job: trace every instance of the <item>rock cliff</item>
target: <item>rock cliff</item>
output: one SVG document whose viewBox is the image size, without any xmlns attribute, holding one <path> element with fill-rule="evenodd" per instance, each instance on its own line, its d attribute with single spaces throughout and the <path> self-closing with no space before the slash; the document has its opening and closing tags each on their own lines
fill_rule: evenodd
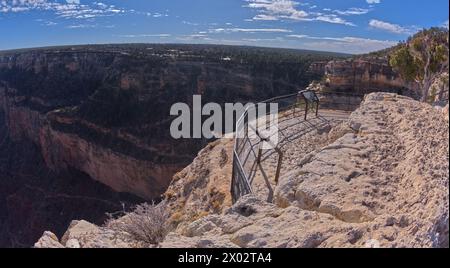
<svg viewBox="0 0 450 268">
<path fill-rule="evenodd" d="M 348 120 L 330 131 L 328 141 L 303 157 L 304 150 L 298 150 L 297 163 L 291 163 L 291 172 L 282 176 L 277 187 L 274 204 L 267 203 L 256 196 L 247 196 L 231 207 L 226 191 L 221 196 L 223 206 L 213 206 L 212 192 L 216 193 L 230 186 L 230 151 L 225 140 L 211 145 L 196 158 L 193 164 L 180 173 L 168 192 L 167 199 L 178 212 L 181 208 L 193 215 L 191 219 L 181 218 L 181 226 L 167 236 L 160 247 L 449 247 L 448 223 L 449 215 L 449 142 L 448 107 L 441 109 L 394 94 L 384 93 L 375 93 L 366 96 L 360 108 L 353 113 Z M 70 243 L 64 238 L 60 241 L 48 232 L 35 246 L 40 247 L 65 247 L 75 244 L 81 247 L 95 247 L 105 245 L 113 247 L 137 247 L 136 241 L 127 241 L 126 235 L 117 241 L 112 239 L 111 230 L 82 222 L 75 222 L 64 237 L 74 239 Z M 184 193 L 185 186 L 192 190 L 192 194 Z M 81 228 L 88 228 L 88 232 L 77 232 Z"/>
<path fill-rule="evenodd" d="M 0 107 L 4 112 L 6 125 L 12 140 L 29 139 L 40 147 L 46 163 L 52 170 L 62 170 L 70 167 L 81 171 L 119 192 L 128 192 L 147 199 L 157 198 L 167 188 L 173 174 L 189 164 L 200 149 L 207 143 L 203 140 L 175 140 L 170 137 L 170 106 L 177 102 L 192 103 L 192 94 L 202 94 L 205 102 L 215 101 L 220 103 L 260 99 L 297 90 L 290 85 L 277 85 L 277 79 L 294 84 L 300 80 L 304 85 L 315 76 L 308 73 L 308 60 L 291 63 L 286 68 L 291 70 L 281 74 L 275 73 L 281 70 L 259 62 L 244 62 L 243 58 L 236 62 L 221 62 L 214 53 L 215 47 L 163 46 L 127 45 L 114 46 L 69 47 L 0 53 Z M 230 48 L 230 54 L 237 52 Z M 290 78 L 291 73 L 296 74 Z"/>
<path fill-rule="evenodd" d="M 325 75 L 329 82 L 331 89 L 340 90 L 352 89 L 357 93 L 365 93 L 370 90 L 376 90 L 382 88 L 386 90 L 392 89 L 393 90 L 399 90 L 405 88 L 405 82 L 391 69 L 387 63 L 368 61 L 360 59 L 353 59 L 355 60 L 337 61 L 332 61 L 327 64 L 325 68 Z"/>
<path fill-rule="evenodd" d="M 421 93 L 417 84 L 405 81 L 389 64 L 387 57 L 378 57 L 361 56 L 350 59 L 342 60 L 333 60 L 324 65 L 320 61 L 310 67 L 317 71 L 323 69 L 322 73 L 324 76 L 320 84 L 316 85 L 315 89 L 330 92 L 337 92 L 361 95 L 376 92 L 390 92 L 405 95 L 417 99 L 421 99 Z M 448 93 L 449 89 L 448 82 L 448 72 L 444 72 L 434 82 L 429 91 L 429 95 L 426 100 L 431 104 L 444 105 L 448 102 Z"/>
</svg>

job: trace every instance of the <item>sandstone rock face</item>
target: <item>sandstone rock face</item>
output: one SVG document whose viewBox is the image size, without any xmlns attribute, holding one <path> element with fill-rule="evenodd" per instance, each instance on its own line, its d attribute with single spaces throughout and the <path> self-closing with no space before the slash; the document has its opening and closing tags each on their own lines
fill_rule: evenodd
<svg viewBox="0 0 450 268">
<path fill-rule="evenodd" d="M 170 182 L 169 178 L 183 166 L 189 160 L 180 159 L 174 163 L 156 163 L 147 159 L 141 159 L 119 152 L 83 138 L 73 132 L 54 129 L 51 124 L 58 124 L 59 127 L 85 123 L 85 128 L 107 135 L 113 135 L 110 129 L 100 127 L 88 122 L 60 116 L 56 114 L 45 114 L 21 105 L 17 99 L 8 96 L 8 91 L 4 88 L 0 88 L 0 107 L 4 107 L 6 125 L 10 136 L 13 140 L 18 142 L 24 139 L 32 141 L 41 148 L 43 158 L 50 169 L 57 171 L 73 168 L 88 174 L 91 178 L 111 187 L 114 191 L 132 193 L 144 199 L 158 198 L 166 190 Z M 151 148 L 129 137 L 120 137 L 116 138 L 128 141 L 130 145 L 151 152 L 157 152 L 157 148 Z"/>
<path fill-rule="evenodd" d="M 116 233 L 110 230 L 105 229 L 84 221 L 73 221 L 60 241 L 58 239 L 55 235 L 49 232 L 45 232 L 41 239 L 35 244 L 34 248 L 133 248 L 142 247 L 142 244 L 131 239 L 125 234 Z"/>
<path fill-rule="evenodd" d="M 43 235 L 39 240 L 39 241 L 35 243 L 34 247 L 37 248 L 64 248 L 64 247 L 59 241 L 59 240 L 56 235 L 50 232 L 46 231 Z"/>
<path fill-rule="evenodd" d="M 210 144 L 204 149 L 200 151 L 193 163 L 175 175 L 171 184 L 165 194 L 165 198 L 169 205 L 171 212 L 171 222 L 177 226 L 181 230 L 188 224 L 208 214 L 220 214 L 227 207 L 231 206 L 231 197 L 230 192 L 231 186 L 230 181 L 232 169 L 232 153 L 234 142 L 233 137 L 222 139 Z"/>
<path fill-rule="evenodd" d="M 365 94 L 380 91 L 388 91 L 405 94 L 415 90 L 415 86 L 407 83 L 396 73 L 392 69 L 386 61 L 382 60 L 374 61 L 376 60 L 352 59 L 353 60 L 336 61 L 332 61 L 327 64 L 325 68 L 325 75 L 328 83 L 331 90 L 344 91 L 349 91 L 356 94 Z"/>
<path fill-rule="evenodd" d="M 315 62 L 310 65 L 310 71 L 314 73 L 316 73 L 322 76 L 324 75 L 326 71 L 326 67 L 328 63 L 329 62 L 324 61 L 320 61 L 322 62 Z"/>
<path fill-rule="evenodd" d="M 110 129 L 82 120 L 60 115 L 56 112 L 47 114 L 24 105 L 21 102 L 22 97 L 15 96 L 13 91 L 0 87 L 0 107 L 4 111 L 5 121 L 9 136 L 14 141 L 18 142 L 24 139 L 32 141 L 42 150 L 42 155 L 48 167 L 55 171 L 59 171 L 73 168 L 88 174 L 91 178 L 107 185 L 118 192 L 131 193 L 145 199 L 157 198 L 168 188 L 171 176 L 189 162 L 190 155 L 179 156 L 168 153 L 159 153 L 157 148 L 153 148 L 137 138 L 126 134 L 116 134 Z M 124 143 L 134 155 L 100 144 L 84 137 L 84 132 L 101 136 L 105 139 L 115 140 L 118 144 Z M 154 161 L 158 154 L 162 157 L 172 157 L 173 159 L 160 163 Z M 81 125 L 85 128 L 77 128 L 74 133 L 73 128 Z M 143 157 L 150 154 L 151 158 Z M 132 148 L 136 148 L 134 152 Z"/>
<path fill-rule="evenodd" d="M 332 129 L 329 134 L 329 142 L 302 157 L 303 150 L 299 151 L 298 163 L 291 163 L 291 172 L 283 175 L 276 189 L 275 204 L 266 203 L 257 196 L 250 195 L 242 198 L 234 206 L 223 205 L 222 212 L 212 213 L 190 221 L 186 220 L 173 232 L 168 235 L 160 247 L 300 247 L 305 248 L 330 247 L 449 247 L 448 223 L 449 219 L 449 141 L 448 108 L 442 110 L 395 94 L 375 93 L 367 96 L 360 108 L 353 113 L 347 122 Z M 184 174 L 193 174 L 182 178 L 194 178 L 204 165 L 208 169 L 222 158 L 217 158 L 220 147 L 218 143 L 198 155 L 192 167 L 186 169 Z M 211 187 L 210 183 L 203 183 L 187 198 L 174 198 L 172 202 L 180 202 L 180 207 L 204 210 L 199 200 L 205 200 L 203 207 L 208 207 L 206 191 L 200 192 Z M 231 178 L 218 176 L 213 185 L 227 185 Z M 170 196 L 183 197 L 181 181 Z M 197 177 L 202 182 L 209 176 Z"/>
<path fill-rule="evenodd" d="M 324 65 L 323 62 L 318 62 L 311 65 L 311 70 L 318 73 L 322 73 L 323 77 L 322 81 L 312 83 L 308 88 L 327 93 L 327 102 L 341 102 L 343 97 L 338 94 L 342 93 L 360 95 L 376 92 L 389 92 L 396 93 L 411 97 L 415 99 L 422 99 L 423 92 L 416 83 L 409 81 L 405 81 L 389 64 L 387 57 L 375 57 L 363 56 L 358 58 L 343 60 L 335 60 L 328 62 Z M 448 92 L 449 84 L 448 72 L 443 72 L 434 81 L 428 92 L 426 99 L 428 103 L 443 106 L 449 102 L 449 96 Z M 344 100 L 344 102 L 356 103 L 360 100 Z"/>
<path fill-rule="evenodd" d="M 112 188 L 114 191 L 121 192 L 131 193 L 145 199 L 150 199 L 159 197 L 167 188 L 170 182 L 169 177 L 180 169 L 180 164 L 157 164 L 151 161 L 134 158 L 122 153 L 113 151 L 91 142 L 85 140 L 74 134 L 57 131 L 48 126 L 43 128 L 40 134 L 40 145 L 42 149 L 42 153 L 48 167 L 54 170 L 73 168 L 84 172 L 94 179 Z"/>
</svg>

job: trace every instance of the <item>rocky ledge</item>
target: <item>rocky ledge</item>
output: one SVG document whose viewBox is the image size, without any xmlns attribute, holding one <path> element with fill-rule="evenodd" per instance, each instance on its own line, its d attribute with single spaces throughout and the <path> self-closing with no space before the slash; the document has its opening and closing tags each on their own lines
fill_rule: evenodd
<svg viewBox="0 0 450 268">
<path fill-rule="evenodd" d="M 364 57 L 342 60 L 334 60 L 323 65 L 323 63 L 316 63 L 310 67 L 317 71 L 323 70 L 324 77 L 320 83 L 313 84 L 313 88 L 320 91 L 333 92 L 341 92 L 353 94 L 367 94 L 375 92 L 386 92 L 397 93 L 417 99 L 421 99 L 424 97 L 419 87 L 416 83 L 405 81 L 389 64 L 387 57 L 381 58 L 370 58 Z M 448 71 L 442 73 L 434 80 L 426 98 L 427 102 L 437 105 L 445 106 L 448 102 L 449 90 L 449 76 Z"/>
<path fill-rule="evenodd" d="M 174 184 L 188 183 L 197 187 L 173 187 L 168 202 L 175 202 L 179 211 L 198 211 L 197 215 L 190 219 L 183 219 L 181 224 L 165 238 L 159 247 L 392 247 L 449 247 L 448 225 L 449 221 L 449 139 L 448 108 L 437 108 L 395 94 L 385 93 L 374 93 L 366 96 L 360 108 L 351 115 L 348 121 L 330 131 L 335 137 L 328 143 L 299 159 L 292 171 L 281 178 L 276 190 L 275 203 L 271 204 L 263 201 L 254 196 L 247 196 L 231 207 L 227 201 L 211 210 L 208 188 L 227 189 L 230 183 L 229 173 L 231 154 L 226 141 L 216 143 L 199 156 Z M 107 228 L 77 221 L 73 223 L 61 241 L 50 233 L 45 233 L 35 247 L 140 247 L 139 242 L 129 240 L 125 234 L 118 234 Z M 222 200 L 229 200 L 226 190 Z M 190 188 L 192 194 L 181 192 Z"/>
</svg>

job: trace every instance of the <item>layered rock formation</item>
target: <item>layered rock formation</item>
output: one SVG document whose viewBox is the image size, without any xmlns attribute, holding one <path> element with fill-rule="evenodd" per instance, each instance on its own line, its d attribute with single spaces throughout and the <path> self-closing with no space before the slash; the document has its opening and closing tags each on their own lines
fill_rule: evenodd
<svg viewBox="0 0 450 268">
<path fill-rule="evenodd" d="M 407 89 L 406 83 L 392 69 L 387 62 L 359 59 L 350 59 L 352 60 L 338 61 L 332 61 L 327 64 L 325 68 L 325 75 L 331 90 L 350 90 L 358 94 L 363 94 L 378 91 L 381 89 L 386 90 L 399 91 Z"/>
<path fill-rule="evenodd" d="M 24 138 L 32 141 L 40 147 L 47 165 L 54 171 L 63 170 L 69 167 L 79 170 L 119 192 L 128 192 L 147 199 L 157 198 L 167 187 L 173 174 L 188 164 L 206 143 L 202 140 L 186 141 L 175 140 L 170 137 L 170 106 L 177 102 L 192 103 L 192 94 L 202 94 L 205 102 L 215 101 L 220 103 L 263 98 L 295 90 L 290 86 L 277 85 L 278 78 L 294 83 L 299 80 L 307 84 L 307 69 L 295 71 L 295 65 L 290 64 L 297 76 L 290 81 L 285 80 L 290 71 L 278 77 L 273 66 L 260 66 L 258 62 L 248 63 L 220 62 L 214 53 L 214 47 L 202 49 L 180 46 L 173 47 L 136 45 L 132 46 L 102 46 L 66 48 L 4 53 L 0 55 L 0 107 L 5 112 L 7 126 L 12 139 L 17 140 Z M 309 63 L 299 61 L 298 69 Z"/>
<path fill-rule="evenodd" d="M 165 199 L 168 204 L 171 216 L 170 220 L 172 224 L 181 228 L 194 220 L 209 214 L 221 214 L 225 208 L 231 206 L 231 201 L 229 179 L 231 178 L 232 162 L 232 152 L 234 144 L 233 138 L 224 138 L 208 145 L 207 147 L 202 150 L 190 165 L 175 175 L 171 184 L 165 194 Z"/>
<path fill-rule="evenodd" d="M 192 166 L 187 168 L 183 174 L 191 173 L 184 182 L 199 186 L 192 197 L 183 192 L 183 187 L 173 187 L 176 192 L 169 195 L 179 197 L 171 200 L 190 211 L 206 212 L 204 217 L 183 220 L 182 227 L 169 234 L 160 246 L 165 247 L 449 247 L 448 223 L 449 217 L 449 143 L 448 106 L 444 109 L 437 108 L 394 94 L 376 93 L 366 96 L 360 108 L 351 115 L 348 121 L 329 131 L 329 143 L 303 156 L 305 150 L 300 150 L 297 164 L 292 163 L 291 173 L 282 176 L 276 189 L 275 204 L 269 204 L 255 196 L 244 197 L 234 206 L 228 207 L 227 203 L 217 211 L 208 210 L 209 203 L 200 204 L 201 200 L 211 202 L 206 190 L 213 187 L 228 188 L 231 177 L 205 172 L 198 165 L 206 164 L 206 170 L 211 170 L 207 165 L 232 157 L 227 151 L 226 142 L 214 145 L 198 157 Z M 89 235 L 80 234 L 74 237 L 82 247 L 96 246 L 91 242 L 101 240 L 103 245 L 134 247 L 136 242 L 115 241 L 108 237 L 110 230 L 91 225 Z M 47 233 L 36 246 L 41 247 L 68 246 L 67 241 L 55 243 L 55 237 Z M 222 163 L 223 172 L 229 172 L 230 166 Z"/>
<path fill-rule="evenodd" d="M 88 96 L 97 92 L 101 80 L 110 74 L 105 70 L 120 54 L 99 55 L 95 53 L 53 54 L 47 55 L 29 53 L 6 59 L 2 58 L 7 69 L 3 69 L 3 85 L 0 90 L 0 104 L 5 115 L 5 120 L 9 135 L 15 142 L 23 139 L 30 140 L 40 148 L 47 166 L 56 172 L 72 168 L 79 170 L 119 192 L 128 192 L 147 199 L 157 198 L 166 189 L 173 174 L 189 162 L 199 145 L 189 148 L 180 146 L 176 155 L 174 151 L 175 142 L 170 142 L 170 137 L 158 126 L 159 122 L 148 122 L 143 128 L 157 128 L 150 137 L 145 137 L 145 133 L 133 134 L 133 125 L 120 126 L 122 122 L 107 122 L 104 117 L 122 121 L 128 116 L 125 105 L 111 100 Z M 95 110 L 96 101 L 104 102 L 114 110 Z M 13 75 L 19 76 L 17 79 L 42 81 L 40 85 L 27 85 L 26 81 L 15 81 Z M 121 79 L 118 83 L 126 90 L 128 85 Z M 58 81 L 60 76 L 67 76 L 68 81 Z M 126 97 L 126 93 L 118 97 L 117 102 Z M 112 61 L 105 66 L 100 63 L 108 60 Z M 162 118 L 169 117 L 163 113 Z M 148 140 L 153 138 L 157 143 Z M 82 103 L 83 107 L 76 107 Z M 130 116 L 130 121 L 135 119 Z"/>
<path fill-rule="evenodd" d="M 372 57 L 367 55 L 345 60 L 334 60 L 327 63 L 319 62 L 311 65 L 312 69 L 318 71 L 323 68 L 323 77 L 321 81 L 316 81 L 309 85 L 308 89 L 314 90 L 318 92 L 323 92 L 328 95 L 321 100 L 325 106 L 331 106 L 339 107 L 334 104 L 343 104 L 339 108 L 344 110 L 348 106 L 352 107 L 359 104 L 363 95 L 375 92 L 387 92 L 396 93 L 414 98 L 418 100 L 421 99 L 423 94 L 417 83 L 405 81 L 397 72 L 395 72 L 389 64 L 387 56 L 381 57 Z M 436 78 L 429 91 L 429 95 L 425 98 L 427 102 L 434 105 L 445 106 L 449 101 L 449 95 L 448 72 L 445 72 Z"/>
<path fill-rule="evenodd" d="M 360 56 L 362 57 L 344 60 L 336 60 L 328 62 L 324 67 L 324 77 L 320 84 L 316 84 L 314 89 L 327 92 L 336 92 L 360 95 L 376 92 L 392 92 L 408 96 L 417 99 L 421 99 L 422 94 L 417 83 L 405 81 L 397 72 L 395 72 L 389 64 L 387 57 L 376 57 Z M 445 105 L 448 101 L 448 72 L 444 72 L 435 80 L 429 91 L 429 95 L 426 99 L 430 103 L 438 105 Z M 317 63 L 315 69 L 320 69 L 321 63 Z"/>
</svg>

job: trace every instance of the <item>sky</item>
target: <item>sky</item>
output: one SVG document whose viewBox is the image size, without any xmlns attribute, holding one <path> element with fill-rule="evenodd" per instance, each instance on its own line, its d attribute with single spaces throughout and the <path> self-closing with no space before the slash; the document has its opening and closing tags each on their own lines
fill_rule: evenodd
<svg viewBox="0 0 450 268">
<path fill-rule="evenodd" d="M 306 0 L 121 0 L 0 0 L 0 50 L 59 45 L 117 43 L 190 43 L 262 46 L 305 49 L 349 53 L 364 53 L 390 47 L 421 29 L 436 26 L 448 27 L 449 7 L 449 0 Z"/>
</svg>

